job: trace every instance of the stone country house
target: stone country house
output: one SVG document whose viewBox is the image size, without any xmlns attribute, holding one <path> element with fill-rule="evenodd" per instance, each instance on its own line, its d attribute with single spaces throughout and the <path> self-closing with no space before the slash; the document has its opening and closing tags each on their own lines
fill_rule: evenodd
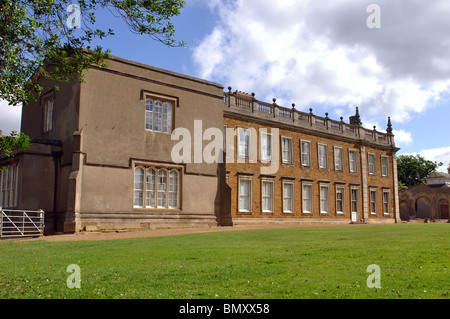
<svg viewBox="0 0 450 319">
<path fill-rule="evenodd" d="M 18 209 L 45 210 L 46 232 L 77 232 L 88 226 L 100 228 L 147 228 L 176 226 L 221 225 L 268 222 L 396 223 L 400 221 L 400 204 L 397 187 L 396 148 L 390 119 L 385 131 L 363 128 L 358 111 L 346 122 L 314 114 L 312 108 L 305 112 L 277 105 L 275 99 L 270 103 L 256 100 L 255 95 L 227 89 L 219 84 L 116 57 L 110 57 L 107 68 L 93 68 L 85 72 L 85 82 L 79 82 L 75 75 L 70 83 L 58 83 L 59 90 L 54 89 L 55 83 L 45 79 L 39 80 L 45 91 L 35 100 L 23 106 L 21 131 L 30 136 L 32 143 L 28 149 L 17 151 L 14 157 L 0 159 L 0 164 L 8 169 L 1 172 L 0 207 Z"/>
</svg>

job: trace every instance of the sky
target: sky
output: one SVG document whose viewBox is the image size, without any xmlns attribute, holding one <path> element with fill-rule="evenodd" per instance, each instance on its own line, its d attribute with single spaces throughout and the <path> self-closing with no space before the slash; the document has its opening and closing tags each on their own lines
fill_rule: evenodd
<svg viewBox="0 0 450 319">
<path fill-rule="evenodd" d="M 387 117 L 391 117 L 397 147 L 401 148 L 398 154 L 419 154 L 430 160 L 445 163 L 439 170 L 445 172 L 450 162 L 450 45 L 450 0 L 320 0 L 187 0 L 179 16 L 172 19 L 176 32 L 174 37 L 187 43 L 186 47 L 171 48 L 149 38 L 130 32 L 126 24 L 106 11 L 97 12 L 97 26 L 114 29 L 115 35 L 95 43 L 111 50 L 111 54 L 120 57 L 219 83 L 223 86 L 250 93 L 254 92 L 257 99 L 268 102 L 277 99 L 277 104 L 289 107 L 294 102 L 297 110 L 307 112 L 312 107 L 314 114 L 324 116 L 327 111 L 330 118 L 338 120 L 342 115 L 347 122 L 358 106 L 364 127 L 385 132 L 387 125 Z M 20 131 L 20 107 L 12 107 L 0 101 L 0 128 L 6 135 L 12 130 Z"/>
</svg>

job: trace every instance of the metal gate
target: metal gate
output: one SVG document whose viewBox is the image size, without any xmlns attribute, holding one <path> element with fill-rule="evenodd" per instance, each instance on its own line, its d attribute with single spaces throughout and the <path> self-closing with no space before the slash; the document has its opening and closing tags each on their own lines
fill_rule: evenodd
<svg viewBox="0 0 450 319">
<path fill-rule="evenodd" d="M 0 207 L 1 215 L 1 221 L 0 228 L 1 230 L 0 237 L 18 237 L 39 236 L 43 235 L 44 227 L 45 227 L 44 220 L 44 210 L 32 211 L 18 210 L 4 209 Z"/>
</svg>

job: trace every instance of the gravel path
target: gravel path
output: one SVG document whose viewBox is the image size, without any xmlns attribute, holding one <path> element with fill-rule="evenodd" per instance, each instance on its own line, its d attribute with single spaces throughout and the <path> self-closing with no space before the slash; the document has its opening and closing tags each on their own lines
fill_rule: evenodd
<svg viewBox="0 0 450 319">
<path fill-rule="evenodd" d="M 31 240 L 42 240 L 51 242 L 64 241 L 100 240 L 109 240 L 129 238 L 135 238 L 152 237 L 176 235 L 200 233 L 205 233 L 221 231 L 234 231 L 256 229 L 290 228 L 320 227 L 329 226 L 345 226 L 345 224 L 325 223 L 309 223 L 305 224 L 295 223 L 284 223 L 280 224 L 271 224 L 249 225 L 238 225 L 231 227 L 204 227 L 182 228 L 173 228 L 142 230 L 126 230 L 106 232 L 92 231 L 94 232 L 81 232 L 77 234 L 61 234 L 49 235 L 33 239 Z M 359 225 L 350 225 L 354 227 Z"/>
</svg>

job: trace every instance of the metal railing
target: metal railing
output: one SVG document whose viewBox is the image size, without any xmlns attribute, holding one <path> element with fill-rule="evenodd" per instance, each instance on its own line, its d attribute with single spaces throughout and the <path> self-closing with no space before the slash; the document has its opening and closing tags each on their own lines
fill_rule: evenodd
<svg viewBox="0 0 450 319">
<path fill-rule="evenodd" d="M 42 210 L 35 211 L 19 210 L 5 209 L 0 207 L 1 216 L 0 233 L 0 237 L 18 237 L 39 236 L 43 235 L 45 225 L 44 220 L 44 211 Z"/>
</svg>

